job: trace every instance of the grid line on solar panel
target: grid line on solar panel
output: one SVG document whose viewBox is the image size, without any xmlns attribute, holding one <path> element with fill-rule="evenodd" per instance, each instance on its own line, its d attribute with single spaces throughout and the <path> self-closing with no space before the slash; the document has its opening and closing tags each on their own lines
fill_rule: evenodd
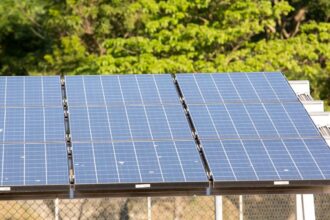
<svg viewBox="0 0 330 220">
<path fill-rule="evenodd" d="M 43 125 L 43 140 L 46 144 L 47 137 L 46 139 L 46 122 L 45 124 L 46 118 L 45 114 L 45 110 L 43 107 L 42 111 Z M 44 89 L 44 83 L 43 83 L 41 85 L 41 92 L 42 104 L 44 107 L 45 102 Z M 45 144 L 44 147 L 44 153 L 45 163 L 45 167 L 49 166 L 48 165 L 47 156 L 47 148 Z M 48 177 L 47 179 L 48 173 L 48 169 L 45 169 L 46 183 L 47 185 L 48 183 Z M 42 78 L 42 83 L 43 81 L 43 79 Z"/>
<path fill-rule="evenodd" d="M 5 156 L 4 152 L 5 152 L 4 150 L 5 146 L 6 145 L 2 144 L 2 148 L 1 161 L 1 185 L 3 185 L 3 175 L 4 167 L 3 169 L 4 165 L 4 154 Z M 4 143 L 4 136 L 5 138 L 4 134 L 3 134 L 6 128 L 6 114 L 7 112 L 5 108 L 4 110 L 3 125 L 0 131 L 0 132 L 2 136 L 2 143 Z M 7 88 L 7 78 L 5 78 L 5 82 L 6 82 L 4 86 L 5 90 L 4 91 L 4 99 L 3 101 L 5 106 L 6 104 Z M 0 119 L 2 118 L 1 116 Z"/>
<path fill-rule="evenodd" d="M 23 144 L 24 142 L 23 147 L 23 166 L 24 164 L 23 173 L 23 185 L 27 184 L 25 182 L 25 177 L 26 177 L 25 173 L 26 169 L 25 167 L 26 161 L 25 162 L 26 155 L 25 157 L 26 153 L 25 149 L 26 147 L 25 134 L 26 128 L 25 130 L 26 124 L 26 108 L 24 108 L 23 119 Z M 23 84 L 23 106 L 27 105 L 26 104 L 26 98 L 25 96 L 26 92 L 25 87 L 26 81 L 24 77 Z"/>
</svg>

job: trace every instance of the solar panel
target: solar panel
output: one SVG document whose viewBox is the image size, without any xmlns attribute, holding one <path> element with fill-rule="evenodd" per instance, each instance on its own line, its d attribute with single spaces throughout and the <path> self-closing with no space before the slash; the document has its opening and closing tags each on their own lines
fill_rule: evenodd
<svg viewBox="0 0 330 220">
<path fill-rule="evenodd" d="M 207 178 L 187 121 L 174 84 L 170 75 L 124 75 L 120 76 L 83 76 L 65 77 L 68 103 L 70 115 L 70 126 L 72 141 L 75 176 L 75 182 L 78 186 L 84 184 L 114 184 L 137 183 L 186 183 L 190 182 L 207 184 Z"/>
<path fill-rule="evenodd" d="M 0 184 L 1 186 L 64 185 L 68 185 L 68 166 L 65 139 L 64 121 L 62 103 L 60 77 L 0 77 Z"/>
<path fill-rule="evenodd" d="M 66 77 L 67 86 L 66 88 L 69 95 L 70 107 L 80 106 L 86 106 L 86 98 L 88 106 L 104 106 L 105 104 L 109 106 L 117 106 L 142 105 L 140 106 L 149 105 L 179 105 L 178 99 L 173 97 L 177 97 L 177 94 L 172 82 L 171 75 L 161 74 L 157 75 L 132 75 L 110 76 L 101 76 L 101 81 L 98 76 L 70 77 Z"/>
<path fill-rule="evenodd" d="M 258 182 L 283 180 L 298 181 L 330 180 L 330 150 L 304 108 L 281 73 L 235 73 L 231 74 L 193 74 L 177 75 L 177 86 L 170 75 L 70 76 L 65 78 L 67 102 L 69 111 L 69 126 L 65 127 L 60 77 L 0 77 L 0 186 L 21 187 L 38 191 L 48 186 L 68 190 L 69 180 L 68 163 L 73 163 L 76 190 L 92 186 L 119 186 L 110 189 L 122 189 L 149 185 L 160 187 L 155 189 L 178 189 L 182 186 L 189 190 L 204 189 L 209 186 L 207 171 L 211 171 L 214 190 L 233 183 L 246 184 L 251 188 L 251 181 Z M 70 133 L 72 148 L 72 161 L 68 161 L 66 138 L 66 128 Z M 178 96 L 184 100 L 186 105 L 182 105 Z M 185 110 L 190 114 L 187 118 Z M 197 135 L 191 134 L 192 129 Z"/>
<path fill-rule="evenodd" d="M 278 73 L 271 73 L 267 74 L 263 73 L 251 73 L 247 74 L 241 73 L 233 73 L 231 74 L 182 74 L 176 75 L 179 81 L 180 87 L 184 93 L 184 98 L 190 105 L 195 104 L 208 103 L 206 104 L 235 103 L 250 103 L 269 102 L 298 101 L 298 100 L 295 94 L 282 74 Z"/>
<path fill-rule="evenodd" d="M 193 122 L 215 182 L 266 181 L 289 180 L 325 180 L 330 178 L 330 164 L 324 162 L 330 159 L 330 150 L 310 118 L 303 106 L 299 101 L 286 80 L 281 73 L 237 73 L 227 74 L 185 74 L 177 75 L 177 80 L 189 110 Z"/>
</svg>

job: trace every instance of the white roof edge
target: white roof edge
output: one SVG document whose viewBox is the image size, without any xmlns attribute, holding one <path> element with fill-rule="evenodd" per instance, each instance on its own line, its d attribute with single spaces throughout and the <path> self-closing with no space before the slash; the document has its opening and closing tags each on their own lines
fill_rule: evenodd
<svg viewBox="0 0 330 220">
<path fill-rule="evenodd" d="M 317 127 L 322 126 L 326 126 L 330 127 L 330 112 L 324 112 L 324 101 L 322 100 L 310 100 L 302 101 L 301 99 L 301 102 L 304 106 L 314 123 Z M 310 95 L 310 82 L 307 80 L 289 80 L 289 83 L 292 88 L 296 94 L 298 96 L 303 94 L 307 94 Z M 330 137 L 328 136 L 324 136 L 322 135 L 329 147 L 330 147 Z M 322 105 L 322 111 L 315 111 L 314 108 L 318 106 L 316 105 Z"/>
<path fill-rule="evenodd" d="M 322 100 L 311 100 L 309 101 L 301 101 L 304 105 L 307 104 L 308 105 L 309 104 L 313 105 L 314 104 L 324 104 L 324 101 Z"/>
<path fill-rule="evenodd" d="M 308 80 L 289 80 L 289 83 L 292 84 L 310 84 Z"/>
<path fill-rule="evenodd" d="M 312 116 L 330 116 L 330 112 L 310 112 L 309 114 Z"/>
<path fill-rule="evenodd" d="M 289 82 L 289 83 L 292 88 L 297 95 L 306 94 L 310 95 L 310 82 L 307 80 L 292 80 L 290 81 Z"/>
</svg>

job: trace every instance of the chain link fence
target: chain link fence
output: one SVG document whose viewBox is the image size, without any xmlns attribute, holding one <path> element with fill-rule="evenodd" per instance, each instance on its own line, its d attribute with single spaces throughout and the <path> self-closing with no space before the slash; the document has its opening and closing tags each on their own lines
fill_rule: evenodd
<svg viewBox="0 0 330 220">
<path fill-rule="evenodd" d="M 116 198 L 83 199 L 45 200 L 7 201 L 0 201 L 0 219 L 9 220 L 36 219 L 75 220 L 100 219 L 127 220 L 131 219 L 138 220 L 151 220 L 149 219 L 166 220 L 170 219 L 177 220 L 201 220 L 215 219 L 215 197 L 207 196 L 196 196 L 192 197 L 170 197 Z M 240 219 L 249 220 L 260 220 L 275 219 L 292 220 L 296 219 L 296 208 L 295 195 L 249 195 L 245 196 L 222 196 L 222 215 L 224 220 L 236 220 Z M 315 195 L 315 211 L 317 220 L 325 220 L 330 219 L 330 195 L 323 194 L 321 195 Z"/>
</svg>

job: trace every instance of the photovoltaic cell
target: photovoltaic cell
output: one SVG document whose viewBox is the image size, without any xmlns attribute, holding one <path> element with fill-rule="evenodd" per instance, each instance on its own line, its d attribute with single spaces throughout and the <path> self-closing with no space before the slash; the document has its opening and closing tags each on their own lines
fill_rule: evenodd
<svg viewBox="0 0 330 220">
<path fill-rule="evenodd" d="M 68 185 L 68 165 L 65 140 L 64 122 L 60 78 L 58 77 L 0 77 L 0 181 L 0 186 L 26 186 L 35 185 L 39 186 L 50 185 Z"/>
<path fill-rule="evenodd" d="M 207 178 L 187 121 L 174 84 L 171 75 L 124 75 L 120 76 L 85 76 L 65 77 L 70 117 L 70 126 L 73 149 L 73 155 L 76 184 L 155 183 L 166 183 L 207 182 Z"/>
<path fill-rule="evenodd" d="M 223 74 L 183 74 L 177 75 L 177 79 L 190 113 L 195 128 L 204 150 L 207 160 L 216 182 L 233 181 L 252 181 L 299 180 L 320 180 L 329 179 L 330 166 L 325 161 L 330 158 L 330 150 L 310 118 L 308 114 L 281 73 L 225 73 Z"/>
</svg>

